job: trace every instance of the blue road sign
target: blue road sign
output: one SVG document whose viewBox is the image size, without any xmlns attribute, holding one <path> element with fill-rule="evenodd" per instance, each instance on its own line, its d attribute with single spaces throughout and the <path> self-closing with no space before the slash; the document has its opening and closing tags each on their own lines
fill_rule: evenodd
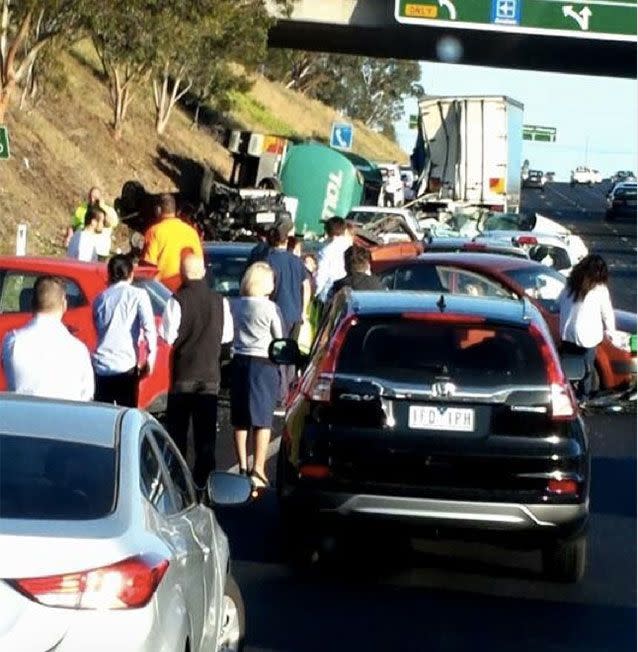
<svg viewBox="0 0 638 652">
<path fill-rule="evenodd" d="M 330 142 L 330 147 L 348 150 L 352 148 L 353 138 L 354 132 L 353 125 L 349 123 L 333 123 L 331 131 Z"/>
<path fill-rule="evenodd" d="M 520 25 L 521 9 L 522 0 L 492 0 L 492 4 L 491 21 L 496 24 L 515 25 Z"/>
</svg>

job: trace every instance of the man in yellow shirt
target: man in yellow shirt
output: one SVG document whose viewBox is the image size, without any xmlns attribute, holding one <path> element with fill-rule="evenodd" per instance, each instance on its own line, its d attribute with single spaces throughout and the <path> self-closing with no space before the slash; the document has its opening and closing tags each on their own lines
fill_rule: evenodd
<svg viewBox="0 0 638 652">
<path fill-rule="evenodd" d="M 203 258 L 203 251 L 199 235 L 194 228 L 176 216 L 176 205 L 174 196 L 170 194 L 162 194 L 155 211 L 159 221 L 148 229 L 145 234 L 145 244 L 141 259 L 145 263 L 156 265 L 158 269 L 156 278 L 173 291 L 179 289 L 181 282 L 180 270 L 182 261 L 186 255 L 191 254 Z"/>
</svg>

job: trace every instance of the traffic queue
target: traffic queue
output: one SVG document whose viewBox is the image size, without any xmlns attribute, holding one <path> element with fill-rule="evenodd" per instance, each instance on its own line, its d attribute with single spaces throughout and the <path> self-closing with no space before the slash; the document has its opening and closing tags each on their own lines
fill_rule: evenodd
<svg viewBox="0 0 638 652">
<path fill-rule="evenodd" d="M 91 232 L 100 233 L 106 211 L 88 205 L 82 237 L 69 238 L 69 251 L 84 260 L 0 257 L 2 365 L 0 408 L 0 540 L 17 563 L 0 568 L 0 605 L 15 624 L 0 633 L 2 649 L 27 649 L 36 635 L 41 648 L 93 649 L 170 650 L 242 650 L 245 628 L 243 600 L 229 569 L 229 544 L 215 517 L 214 507 L 248 502 L 276 486 L 288 554 L 306 564 L 325 544 L 328 534 L 349 540 L 366 532 L 434 532 L 540 550 L 544 576 L 555 582 L 578 582 L 586 571 L 591 452 L 581 411 L 596 392 L 635 383 L 635 316 L 612 309 L 605 261 L 595 254 L 582 257 L 566 276 L 541 263 L 500 252 L 425 253 L 390 243 L 371 246 L 357 226 L 337 216 L 325 221 L 326 239 L 317 246 L 295 239 L 291 217 L 283 212 L 257 243 L 202 243 L 195 229 L 179 216 L 173 195 L 161 195 L 139 259 L 118 253 L 105 262 L 91 245 Z M 216 469 L 218 396 L 228 391 L 238 474 Z M 277 414 L 284 417 L 275 478 L 268 475 L 267 453 Z M 47 540 L 48 555 L 21 553 L 35 550 Z"/>
</svg>

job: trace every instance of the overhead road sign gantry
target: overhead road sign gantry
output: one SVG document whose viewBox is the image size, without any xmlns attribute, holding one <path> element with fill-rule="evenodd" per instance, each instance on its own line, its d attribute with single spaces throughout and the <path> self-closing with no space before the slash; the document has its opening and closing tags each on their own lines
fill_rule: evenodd
<svg viewBox="0 0 638 652">
<path fill-rule="evenodd" d="M 547 142 L 556 142 L 556 128 L 531 125 L 523 125 L 523 140 Z"/>
<path fill-rule="evenodd" d="M 395 18 L 399 23 L 455 28 L 582 38 L 615 41 L 637 41 L 636 25 L 637 15 L 637 0 L 581 0 L 577 1 L 553 0 L 395 0 Z"/>
</svg>

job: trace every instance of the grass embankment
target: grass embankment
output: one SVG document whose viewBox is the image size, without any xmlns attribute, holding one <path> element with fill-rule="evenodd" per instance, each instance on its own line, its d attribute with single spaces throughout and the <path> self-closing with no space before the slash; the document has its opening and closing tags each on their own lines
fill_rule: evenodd
<svg viewBox="0 0 638 652">
<path fill-rule="evenodd" d="M 15 106 L 6 120 L 10 131 L 11 159 L 0 163 L 0 253 L 13 253 L 16 225 L 22 221 L 28 224 L 28 253 L 61 253 L 60 234 L 75 207 L 91 185 L 99 185 L 103 190 L 107 202 L 112 203 L 126 180 L 137 179 L 154 192 L 174 189 L 193 162 L 208 163 L 224 178 L 230 173 L 231 159 L 210 128 L 193 129 L 190 116 L 185 111 L 176 111 L 163 137 L 159 138 L 154 131 L 152 99 L 148 88 L 139 88 L 129 111 L 129 117 L 121 141 L 115 141 L 108 126 L 111 116 L 108 101 L 108 89 L 101 78 L 95 55 L 88 44 L 82 43 L 74 54 L 63 54 L 62 63 L 67 82 L 64 90 L 48 95 L 33 106 L 19 112 Z M 339 118 L 333 109 L 257 76 L 254 86 L 248 93 L 235 95 L 234 107 L 227 118 L 229 123 L 242 128 L 294 137 L 326 139 L 332 121 Z M 354 149 L 362 155 L 381 160 L 405 160 L 406 156 L 397 145 L 380 135 L 357 124 Z"/>
</svg>

